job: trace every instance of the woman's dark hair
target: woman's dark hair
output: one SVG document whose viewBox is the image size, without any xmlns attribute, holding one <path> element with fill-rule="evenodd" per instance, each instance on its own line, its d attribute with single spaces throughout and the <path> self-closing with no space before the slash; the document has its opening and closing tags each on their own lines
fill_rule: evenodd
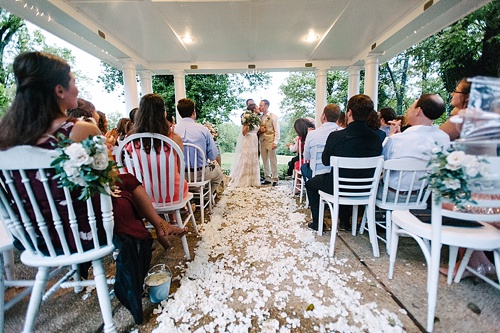
<svg viewBox="0 0 500 333">
<path fill-rule="evenodd" d="M 128 118 L 120 118 L 117 124 L 116 130 L 117 128 L 117 134 L 120 140 L 122 140 L 132 128 L 132 123 L 130 119 Z"/>
<path fill-rule="evenodd" d="M 97 125 L 103 135 L 107 133 L 108 131 L 108 122 L 105 113 L 101 111 L 97 111 L 97 112 L 99 116 L 99 121 Z"/>
<path fill-rule="evenodd" d="M 0 122 L 0 149 L 6 149 L 18 145 L 34 145 L 49 129 L 54 119 L 62 115 L 54 88 L 58 85 L 68 89 L 70 78 L 70 67 L 63 59 L 50 54 L 39 52 L 30 52 L 21 54 L 14 59 L 13 69 L 17 87 L 15 96 L 11 107 Z"/>
<path fill-rule="evenodd" d="M 255 103 L 252 103 L 248 105 L 247 108 L 248 111 L 253 111 L 255 109 L 256 105 Z"/>
<path fill-rule="evenodd" d="M 376 131 L 379 130 L 380 126 L 380 120 L 376 111 L 372 111 L 368 116 L 366 120 L 366 123 L 368 127 Z"/>
<path fill-rule="evenodd" d="M 130 134 L 141 133 L 156 133 L 168 136 L 169 134 L 169 127 L 166 120 L 164 100 L 159 94 L 146 94 L 141 98 L 138 111 L 135 115 L 135 121 Z"/>
<path fill-rule="evenodd" d="M 306 138 L 309 128 L 315 128 L 315 126 L 312 122 L 305 118 L 298 118 L 294 123 L 294 128 L 298 136 L 301 138 L 302 142 L 304 142 Z"/>
<path fill-rule="evenodd" d="M 92 103 L 81 98 L 77 98 L 77 107 L 73 109 L 67 110 L 66 109 L 66 114 L 68 117 L 77 118 L 82 118 L 80 117 L 94 119 L 93 117 L 93 113 L 95 109 L 95 107 Z"/>
</svg>

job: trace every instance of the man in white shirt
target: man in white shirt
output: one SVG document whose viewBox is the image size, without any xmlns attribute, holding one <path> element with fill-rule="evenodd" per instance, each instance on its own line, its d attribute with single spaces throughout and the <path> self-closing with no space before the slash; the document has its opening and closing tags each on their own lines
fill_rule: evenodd
<svg viewBox="0 0 500 333">
<path fill-rule="evenodd" d="M 219 151 L 211 134 L 208 128 L 195 122 L 196 116 L 195 104 L 192 100 L 185 98 L 178 100 L 177 109 L 182 119 L 177 124 L 174 132 L 181 136 L 183 142 L 197 145 L 203 150 L 207 159 L 213 161 L 218 157 Z M 213 190 L 217 189 L 223 178 L 223 171 L 217 163 L 209 163 L 204 170 L 204 175 L 206 180 L 211 180 L 211 185 Z M 208 161 L 198 160 L 198 165 L 203 165 L 203 163 Z M 193 164 L 194 159 L 191 163 Z"/>
<path fill-rule="evenodd" d="M 277 153 L 276 155 L 277 146 L 280 138 L 280 131 L 278 119 L 276 115 L 269 113 L 268 109 L 270 104 L 268 100 L 264 99 L 259 103 L 259 108 L 262 113 L 260 130 L 259 131 L 260 151 L 262 158 L 265 180 L 261 182 L 264 185 L 272 183 L 272 186 L 276 186 L 278 182 Z"/>
<path fill-rule="evenodd" d="M 406 115 L 407 123 L 411 126 L 403 132 L 401 132 L 399 122 L 394 122 L 391 124 L 390 133 L 383 148 L 384 160 L 408 158 L 429 161 L 432 149 L 438 147 L 447 149 L 450 145 L 450 140 L 448 135 L 437 126 L 432 125 L 434 120 L 439 118 L 445 111 L 445 103 L 439 95 L 435 94 L 423 94 L 419 98 L 407 111 Z M 401 190 L 409 191 L 418 190 L 420 182 L 416 182 L 413 189 L 409 189 L 411 180 L 410 177 L 403 176 L 401 183 Z M 391 174 L 389 181 L 389 188 L 396 189 L 398 182 L 398 174 Z"/>
<path fill-rule="evenodd" d="M 311 155 L 315 146 L 320 145 L 324 146 L 330 133 L 336 131 L 344 129 L 336 123 L 339 118 L 341 111 L 338 105 L 333 103 L 325 106 L 321 119 L 322 125 L 314 130 L 308 133 L 305 141 L 303 154 L 303 158 L 307 161 L 311 159 Z M 312 170 L 308 162 L 302 165 L 301 170 L 302 175 L 307 181 L 312 177 Z M 326 167 L 322 164 L 316 166 L 317 170 L 322 169 L 330 169 L 330 167 Z"/>
</svg>

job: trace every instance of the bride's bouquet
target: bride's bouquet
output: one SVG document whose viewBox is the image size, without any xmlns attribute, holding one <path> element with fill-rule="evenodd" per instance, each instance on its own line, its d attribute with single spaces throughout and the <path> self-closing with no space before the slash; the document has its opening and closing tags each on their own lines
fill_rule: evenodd
<svg viewBox="0 0 500 333">
<path fill-rule="evenodd" d="M 115 161 L 109 158 L 106 143 L 106 138 L 103 136 L 90 136 L 86 139 L 80 142 L 75 142 L 59 133 L 56 151 L 59 153 L 51 164 L 55 168 L 56 174 L 53 179 L 59 179 L 58 183 L 62 187 L 67 187 L 71 190 L 78 188 L 82 189 L 78 200 L 85 200 L 99 193 L 110 195 L 109 187 L 113 185 L 118 178 L 117 165 Z"/>
<path fill-rule="evenodd" d="M 261 122 L 261 120 L 259 116 L 253 112 L 252 111 L 248 111 L 244 113 L 242 117 L 242 125 L 248 126 L 250 130 L 253 130 L 255 128 L 260 126 Z"/>
</svg>

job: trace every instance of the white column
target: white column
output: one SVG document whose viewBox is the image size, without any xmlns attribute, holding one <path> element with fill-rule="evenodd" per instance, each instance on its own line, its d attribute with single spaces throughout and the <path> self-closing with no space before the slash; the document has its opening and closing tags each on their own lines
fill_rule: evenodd
<svg viewBox="0 0 500 333">
<path fill-rule="evenodd" d="M 317 127 L 321 126 L 321 116 L 326 105 L 327 101 L 327 69 L 316 69 L 316 111 L 315 122 Z"/>
<path fill-rule="evenodd" d="M 146 95 L 147 94 L 153 93 L 152 79 L 153 73 L 153 72 L 148 70 L 144 70 L 139 72 L 140 79 L 141 83 L 141 92 L 142 96 Z"/>
<path fill-rule="evenodd" d="M 378 58 L 378 53 L 373 55 L 369 55 L 365 60 L 365 78 L 364 93 L 372 98 L 374 105 L 375 110 L 378 110 L 378 69 L 379 65 Z"/>
<path fill-rule="evenodd" d="M 122 64 L 122 69 L 124 85 L 126 114 L 128 112 L 139 105 L 138 91 L 137 86 L 136 72 L 135 63 L 128 59 L 120 61 Z"/>
<path fill-rule="evenodd" d="M 174 77 L 175 102 L 176 116 L 177 121 L 181 118 L 179 114 L 178 113 L 176 106 L 178 101 L 181 99 L 186 97 L 185 82 L 185 72 L 182 70 L 175 70 L 177 71 L 173 71 Z"/>
<path fill-rule="evenodd" d="M 355 95 L 359 94 L 360 82 L 360 67 L 358 66 L 353 66 L 348 68 L 348 98 L 349 98 Z"/>
</svg>

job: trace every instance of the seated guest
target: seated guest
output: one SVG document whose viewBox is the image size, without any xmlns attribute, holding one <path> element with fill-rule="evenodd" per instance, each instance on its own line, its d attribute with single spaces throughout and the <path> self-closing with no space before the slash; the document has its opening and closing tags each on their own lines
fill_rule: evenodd
<svg viewBox="0 0 500 333">
<path fill-rule="evenodd" d="M 105 135 L 108 131 L 108 123 L 105 112 L 100 111 L 96 111 L 99 116 L 99 120 L 97 124 L 99 129 L 100 129 L 102 134 Z"/>
<path fill-rule="evenodd" d="M 129 118 L 120 118 L 117 124 L 116 131 L 117 129 L 117 139 L 118 141 L 122 141 L 126 136 L 129 131 L 131 130 L 133 124 L 132 123 Z"/>
<path fill-rule="evenodd" d="M 100 118 L 95 108 L 95 107 L 92 103 L 81 98 L 78 98 L 76 107 L 72 109 L 66 110 L 66 116 L 74 118 L 82 118 L 82 120 L 92 122 L 96 125 L 98 124 Z"/>
<path fill-rule="evenodd" d="M 337 121 L 338 122 L 336 122 L 339 127 L 344 128 L 347 126 L 345 122 L 346 121 L 345 118 L 345 113 L 343 112 L 341 112 Z"/>
<path fill-rule="evenodd" d="M 372 128 L 380 138 L 381 142 L 383 142 L 386 137 L 386 133 L 382 130 L 380 128 L 380 121 L 378 117 L 377 112 L 373 111 L 373 113 L 372 111 L 367 119 L 367 123 L 368 127 Z"/>
<path fill-rule="evenodd" d="M 166 112 L 163 98 L 157 94 L 146 94 L 141 99 L 138 110 L 135 115 L 135 121 L 129 135 L 140 133 L 158 133 L 170 138 L 180 147 L 183 152 L 183 143 L 181 137 L 170 130 L 166 118 Z M 167 193 L 162 193 L 162 197 L 167 202 L 178 201 L 180 197 L 180 175 L 179 164 L 176 163 L 175 176 L 174 193 L 169 193 L 170 184 L 167 177 Z M 130 142 L 127 147 L 127 151 L 137 150 L 139 159 L 142 155 L 138 152 L 141 148 L 141 142 L 138 140 L 132 144 Z M 186 180 L 184 180 L 184 191 L 182 195 L 184 199 L 188 193 L 188 186 Z M 170 147 L 166 146 L 164 148 L 168 155 L 170 153 Z M 155 148 L 159 155 L 160 142 Z M 168 157 L 166 163 L 167 171 L 169 168 Z M 160 166 L 160 158 L 157 159 L 158 166 Z M 148 153 L 148 163 L 150 163 L 150 157 Z M 139 163 L 144 163 L 140 159 Z M 153 183 L 151 178 L 151 184 Z"/>
<path fill-rule="evenodd" d="M 313 152 L 314 147 L 318 145 L 325 145 L 328 137 L 330 133 L 344 129 L 336 123 L 338 120 L 341 113 L 340 108 L 335 104 L 329 104 L 325 106 L 325 107 L 323 112 L 321 116 L 321 121 L 322 125 L 307 135 L 304 146 L 303 155 L 304 160 L 309 161 Z M 302 165 L 301 170 L 302 176 L 307 180 L 312 177 L 312 171 L 309 163 L 307 162 Z M 323 169 L 325 167 L 322 165 Z"/>
<path fill-rule="evenodd" d="M 351 157 L 373 157 L 381 155 L 382 149 L 382 144 L 377 134 L 370 128 L 366 125 L 366 120 L 373 110 L 373 102 L 369 96 L 361 94 L 353 96 L 349 100 L 346 109 L 347 128 L 343 130 L 330 133 L 327 139 L 325 148 L 322 157 L 322 164 L 330 165 L 330 156 Z M 313 221 L 307 225 L 310 229 L 318 230 L 319 222 L 319 205 L 320 197 L 318 191 L 320 190 L 333 195 L 333 169 L 330 173 L 317 175 L 305 183 L 311 208 Z M 339 214 L 340 222 L 339 227 L 348 230 L 352 227 L 349 221 L 351 213 L 351 207 L 340 206 Z M 341 170 L 340 175 L 343 177 L 355 177 L 362 178 L 373 176 L 372 170 Z M 318 131 L 321 127 L 315 130 Z"/>
<path fill-rule="evenodd" d="M 288 177 L 293 175 L 293 170 L 298 168 L 299 162 L 298 164 L 299 157 L 298 152 L 304 153 L 303 152 L 305 141 L 309 131 L 314 130 L 315 126 L 311 121 L 306 118 L 298 118 L 294 123 L 294 128 L 297 135 L 294 139 L 293 143 L 287 145 L 291 152 L 297 152 L 297 155 L 291 159 L 288 163 L 288 168 L 287 173 Z M 299 143 L 299 138 L 300 140 L 300 146 Z"/>
<path fill-rule="evenodd" d="M 444 102 L 440 96 L 436 94 L 423 94 L 419 98 L 406 112 L 406 117 L 409 127 L 406 131 L 401 132 L 400 126 L 396 123 L 391 125 L 390 134 L 383 148 L 384 160 L 408 158 L 418 160 L 429 160 L 432 149 L 436 147 L 440 147 L 448 148 L 450 144 L 449 136 L 437 127 L 432 125 L 434 120 L 439 118 L 445 111 L 445 106 Z M 407 179 L 403 176 L 400 189 L 404 191 L 411 191 L 416 190 L 420 187 L 420 182 L 416 182 L 413 189 L 409 189 L 411 179 Z M 389 188 L 397 189 L 398 180 L 398 174 L 391 174 L 389 181 Z"/>
<path fill-rule="evenodd" d="M 380 118 L 380 130 L 384 131 L 387 137 L 389 135 L 390 125 L 390 121 L 392 121 L 396 119 L 396 113 L 394 109 L 389 107 L 387 107 L 379 110 L 378 115 L 379 120 Z"/>
<path fill-rule="evenodd" d="M 182 118 L 175 127 L 175 132 L 181 137 L 183 142 L 194 144 L 201 148 L 205 154 L 207 161 L 198 160 L 198 165 L 202 165 L 205 161 L 207 164 L 204 170 L 204 176 L 205 180 L 211 180 L 212 191 L 215 191 L 223 179 L 223 172 L 219 165 L 215 163 L 210 163 L 210 161 L 215 161 L 219 153 L 219 151 L 213 138 L 208 128 L 200 124 L 196 123 L 196 113 L 194 101 L 184 98 L 178 101 L 177 110 Z M 201 173 L 198 173 L 198 177 L 201 177 Z M 193 160 L 190 164 L 194 164 Z"/>
<path fill-rule="evenodd" d="M 457 115 L 460 110 L 467 108 L 471 87 L 471 83 L 465 78 L 460 80 L 455 89 L 451 94 L 452 98 L 449 104 L 454 107 L 450 115 L 451 116 Z M 449 118 L 439 128 L 449 135 L 451 141 L 457 140 L 460 136 L 460 130 L 461 126 L 453 123 L 452 123 Z"/>
</svg>

